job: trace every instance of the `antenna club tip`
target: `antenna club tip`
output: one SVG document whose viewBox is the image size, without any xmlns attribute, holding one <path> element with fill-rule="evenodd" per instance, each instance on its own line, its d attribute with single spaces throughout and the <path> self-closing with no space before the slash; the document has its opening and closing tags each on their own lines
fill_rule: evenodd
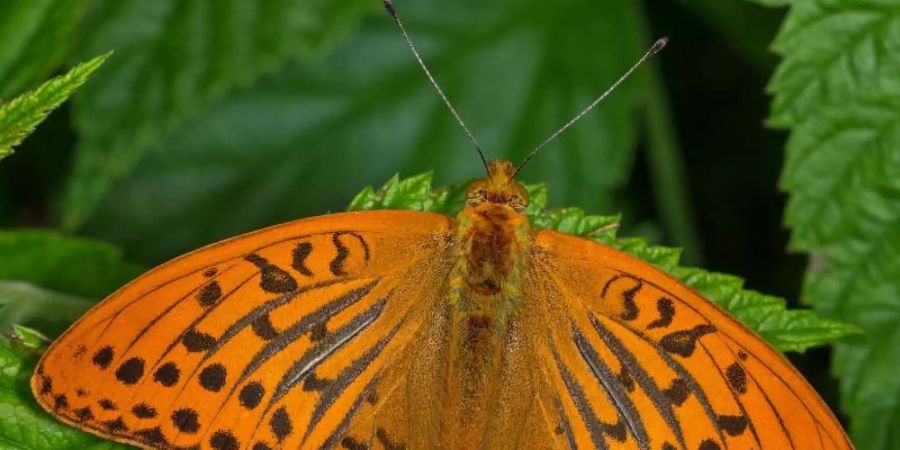
<svg viewBox="0 0 900 450">
<path fill-rule="evenodd" d="M 653 45 L 651 49 L 651 54 L 656 54 L 663 50 L 666 46 L 670 38 L 664 36 L 658 39 Z M 388 1 L 390 0 L 385 0 Z"/>
<path fill-rule="evenodd" d="M 385 9 L 392 15 L 390 16 L 396 17 L 397 13 L 393 3 L 392 0 L 383 0 L 383 4 Z"/>
</svg>

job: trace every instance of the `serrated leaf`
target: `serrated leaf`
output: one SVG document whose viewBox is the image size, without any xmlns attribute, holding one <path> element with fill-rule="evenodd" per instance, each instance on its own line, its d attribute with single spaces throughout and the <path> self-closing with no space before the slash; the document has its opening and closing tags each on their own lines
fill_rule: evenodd
<svg viewBox="0 0 900 450">
<path fill-rule="evenodd" d="M 743 289 L 743 280 L 739 277 L 679 266 L 681 250 L 651 245 L 641 238 L 617 238 L 616 233 L 620 217 L 589 215 L 579 208 L 545 209 L 546 185 L 531 185 L 526 188 L 539 203 L 533 210 L 529 209 L 529 218 L 535 229 L 549 229 L 586 238 L 622 250 L 662 269 L 734 315 L 780 350 L 801 352 L 811 347 L 832 343 L 860 331 L 854 326 L 823 318 L 809 310 L 788 310 L 783 299 Z M 388 209 L 409 209 L 402 205 L 416 205 L 412 210 L 454 215 L 464 207 L 461 202 L 450 209 L 437 209 L 433 199 L 445 189 L 433 190 L 423 182 L 431 180 L 430 173 L 403 179 L 394 176 L 378 191 L 368 187 L 358 195 L 351 206 L 353 210 Z M 400 189 L 410 184 L 416 189 Z M 391 203 L 383 201 L 389 194 Z"/>
<path fill-rule="evenodd" d="M 848 322 L 866 331 L 862 337 L 836 345 L 832 371 L 841 379 L 841 407 L 850 417 L 850 434 L 858 448 L 876 450 L 897 448 L 896 429 L 900 428 L 900 380 L 895 373 L 900 364 L 900 273 L 900 100 L 900 11 L 895 2 L 879 0 L 814 0 L 791 2 L 792 7 L 772 47 L 784 58 L 769 86 L 774 96 L 771 122 L 791 129 L 781 187 L 790 194 L 785 222 L 791 227 L 791 248 L 811 254 L 802 299 L 824 315 Z"/>
<path fill-rule="evenodd" d="M 132 448 L 126 446 L 106 441 L 70 427 L 52 418 L 37 405 L 32 396 L 29 381 L 36 362 L 43 349 L 39 336 L 34 331 L 19 327 L 6 330 L 6 336 L 0 337 L 0 447 L 7 449 L 50 450 L 107 450 Z"/>
<path fill-rule="evenodd" d="M 9 97 L 26 89 L 40 79 L 48 75 L 51 70 L 57 66 L 66 54 L 73 30 L 78 21 L 86 0 L 4 0 L 0 17 L 0 99 Z"/>
<path fill-rule="evenodd" d="M 388 15 L 382 12 L 371 17 L 357 34 L 322 61 L 293 63 L 249 88 L 221 98 L 149 150 L 129 177 L 120 181 L 82 230 L 128 249 L 142 260 L 159 261 L 211 241 L 268 225 L 334 210 L 357 192 L 360 185 L 379 184 L 398 171 L 419 173 L 433 168 L 439 184 L 472 178 L 484 171 L 471 145 L 427 82 Z M 556 2 L 505 0 L 447 2 L 423 0 L 397 2 L 397 6 L 430 67 L 492 158 L 519 159 L 616 79 L 645 48 L 635 3 L 629 0 Z M 553 199 L 596 209 L 612 209 L 613 193 L 624 185 L 632 171 L 637 114 L 643 104 L 647 73 L 640 70 L 604 103 L 523 170 L 523 178 L 546 181 L 555 186 Z M 617 42 L 597 53 L 598 43 Z"/>
<path fill-rule="evenodd" d="M 77 65 L 64 75 L 51 79 L 35 89 L 19 96 L 4 104 L 0 105 L 0 160 L 12 153 L 14 147 L 21 143 L 47 115 L 67 99 L 74 91 L 85 83 L 92 73 L 102 65 L 110 54 L 106 54 L 94 58 L 84 63 Z"/>
<path fill-rule="evenodd" d="M 191 117 L 207 113 L 215 100 L 251 85 L 262 76 L 277 69 L 291 58 L 310 56 L 346 33 L 364 12 L 376 8 L 378 4 L 365 0 L 334 2 L 322 0 L 277 0 L 261 2 L 234 0 L 204 0 L 188 1 L 170 0 L 123 2 L 116 0 L 99 0 L 91 3 L 92 8 L 85 21 L 80 54 L 119 49 L 121 56 L 110 63 L 97 84 L 84 92 L 75 108 L 75 123 L 81 137 L 74 168 L 63 203 L 63 222 L 70 229 L 81 225 L 115 182 L 129 174 L 145 153 Z"/>
</svg>

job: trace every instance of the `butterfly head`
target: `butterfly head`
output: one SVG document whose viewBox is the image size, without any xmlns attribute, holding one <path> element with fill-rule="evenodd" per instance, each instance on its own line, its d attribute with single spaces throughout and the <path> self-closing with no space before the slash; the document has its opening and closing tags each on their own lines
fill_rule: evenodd
<svg viewBox="0 0 900 450">
<path fill-rule="evenodd" d="M 522 214 L 527 207 L 529 200 L 527 190 L 519 183 L 515 179 L 516 166 L 508 161 L 493 160 L 488 163 L 488 178 L 474 181 L 469 188 L 467 198 L 467 206 L 476 207 L 484 205 L 495 206 L 507 206 Z"/>
</svg>

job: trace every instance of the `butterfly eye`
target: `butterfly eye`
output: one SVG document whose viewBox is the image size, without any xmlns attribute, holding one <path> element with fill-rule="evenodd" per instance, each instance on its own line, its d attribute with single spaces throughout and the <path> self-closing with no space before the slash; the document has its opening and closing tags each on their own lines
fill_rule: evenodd
<svg viewBox="0 0 900 450">
<path fill-rule="evenodd" d="M 483 201 L 485 198 L 485 192 L 483 188 L 478 188 L 470 191 L 467 196 L 467 200 L 472 201 Z"/>
<path fill-rule="evenodd" d="M 518 195 L 515 195 L 510 198 L 509 202 L 509 206 L 515 210 L 519 212 L 524 212 L 527 207 L 528 201 L 524 199 Z"/>
</svg>

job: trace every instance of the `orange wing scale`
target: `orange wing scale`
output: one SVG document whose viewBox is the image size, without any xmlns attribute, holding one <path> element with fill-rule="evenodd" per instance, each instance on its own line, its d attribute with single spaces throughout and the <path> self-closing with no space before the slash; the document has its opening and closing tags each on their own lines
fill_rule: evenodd
<svg viewBox="0 0 900 450">
<path fill-rule="evenodd" d="M 542 231 L 535 234 L 536 250 L 525 286 L 544 299 L 544 320 L 551 325 L 542 331 L 547 336 L 546 361 L 555 361 L 548 380 L 559 396 L 567 423 L 564 429 L 578 448 L 620 449 L 774 449 L 778 450 L 843 449 L 853 448 L 836 419 L 818 395 L 784 357 L 763 340 L 713 304 L 664 273 L 631 256 L 590 241 L 551 231 Z"/>
<path fill-rule="evenodd" d="M 385 365 L 404 347 L 421 323 L 422 311 L 435 307 L 428 300 L 438 300 L 439 274 L 445 274 L 451 219 L 445 216 L 408 212 L 368 212 L 342 214 L 303 220 L 245 235 L 201 249 L 157 268 L 121 289 L 88 313 L 53 344 L 39 364 L 32 385 L 40 403 L 60 419 L 91 432 L 145 448 L 212 448 L 218 450 L 331 447 Z"/>
</svg>

